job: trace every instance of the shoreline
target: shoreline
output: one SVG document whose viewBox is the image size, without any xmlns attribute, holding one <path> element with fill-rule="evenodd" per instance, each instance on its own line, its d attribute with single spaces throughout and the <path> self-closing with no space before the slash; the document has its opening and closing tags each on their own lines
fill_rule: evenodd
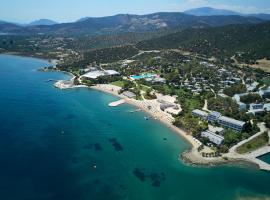
<svg viewBox="0 0 270 200">
<path fill-rule="evenodd" d="M 146 107 L 141 104 L 142 101 L 134 100 L 136 99 L 131 99 L 122 95 L 118 94 L 118 92 L 112 90 L 107 88 L 106 89 L 99 87 L 100 85 L 89 87 L 85 85 L 81 85 L 65 84 L 69 81 L 72 81 L 75 77 L 71 72 L 62 71 L 57 69 L 52 71 L 64 73 L 71 77 L 67 80 L 60 80 L 54 83 L 55 87 L 63 90 L 67 89 L 82 88 L 88 88 L 111 94 L 112 95 L 122 99 L 125 99 L 125 103 L 132 105 L 140 109 L 151 116 L 170 129 L 187 142 L 189 143 L 190 147 L 189 149 L 181 153 L 179 156 L 186 164 L 196 166 L 206 166 L 231 165 L 241 165 L 244 163 L 245 166 L 252 166 L 257 168 L 261 170 L 270 171 L 270 164 L 264 162 L 256 158 L 250 159 L 247 155 L 238 154 L 237 156 L 233 155 L 237 152 L 231 152 L 224 154 L 220 157 L 203 157 L 197 150 L 199 145 L 192 136 L 182 129 L 173 125 L 171 120 L 167 120 L 169 118 L 157 116 Z M 7 55 L 14 56 L 25 57 L 42 60 L 48 62 L 51 66 L 55 66 L 57 64 L 57 60 L 55 59 L 44 58 L 35 56 L 21 54 L 16 52 L 4 52 L 0 54 L 1 55 Z M 103 84 L 106 86 L 118 87 L 108 84 Z M 266 168 L 260 167 L 265 164 L 268 166 Z M 151 101 L 150 99 L 146 101 Z"/>
<path fill-rule="evenodd" d="M 242 158 L 234 158 L 229 156 L 229 154 L 224 154 L 220 157 L 204 157 L 196 150 L 200 145 L 195 141 L 193 137 L 184 130 L 180 128 L 173 125 L 171 121 L 167 118 L 158 114 L 152 112 L 151 110 L 147 109 L 147 104 L 143 104 L 148 101 L 150 103 L 155 100 L 144 100 L 145 102 L 129 98 L 117 93 L 121 88 L 117 86 L 105 84 L 99 84 L 94 86 L 89 87 L 84 85 L 73 86 L 69 87 L 63 87 L 59 89 L 87 88 L 106 93 L 125 100 L 125 103 L 136 107 L 140 109 L 144 112 L 160 122 L 175 133 L 180 137 L 186 141 L 190 145 L 189 149 L 179 154 L 179 157 L 185 164 L 193 166 L 212 167 L 214 166 L 227 165 L 246 166 L 258 169 L 260 169 L 258 164 L 248 159 Z M 56 82 L 54 87 L 58 87 Z M 165 113 L 162 114 L 166 115 Z"/>
<path fill-rule="evenodd" d="M 195 166 L 203 166 L 208 167 L 224 165 L 250 166 L 254 168 L 259 169 L 260 169 L 258 164 L 246 159 L 244 159 L 227 157 L 225 153 L 222 157 L 202 157 L 198 151 L 196 150 L 199 146 L 199 144 L 195 142 L 195 141 L 192 136 L 182 129 L 173 125 L 173 124 L 168 121 L 161 118 L 156 118 L 156 116 L 151 111 L 147 109 L 139 103 L 138 104 L 139 101 L 134 99 L 130 99 L 113 91 L 108 90 L 103 88 L 98 85 L 96 86 L 89 87 L 92 89 L 110 94 L 125 100 L 126 103 L 134 106 L 140 109 L 151 116 L 152 117 L 157 120 L 175 133 L 184 140 L 189 143 L 190 147 L 190 148 L 183 152 L 179 154 L 179 157 L 185 164 Z"/>
</svg>

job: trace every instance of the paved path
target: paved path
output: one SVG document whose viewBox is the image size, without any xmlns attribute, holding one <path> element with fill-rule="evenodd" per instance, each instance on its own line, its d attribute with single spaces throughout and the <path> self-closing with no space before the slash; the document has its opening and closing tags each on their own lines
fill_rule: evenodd
<svg viewBox="0 0 270 200">
<path fill-rule="evenodd" d="M 270 133 L 269 129 L 266 128 L 264 123 L 260 123 L 262 124 L 258 124 L 259 129 L 260 127 L 260 132 L 245 140 L 232 147 L 229 151 L 230 152 L 224 155 L 224 156 L 229 158 L 246 160 L 253 163 L 257 164 L 261 170 L 263 170 L 270 171 L 270 164 L 267 163 L 257 158 L 260 156 L 270 153 L 270 147 L 269 145 L 261 148 L 250 153 L 242 154 L 237 153 L 236 149 L 240 146 L 258 136 L 262 134 L 267 131 L 270 137 Z"/>
</svg>

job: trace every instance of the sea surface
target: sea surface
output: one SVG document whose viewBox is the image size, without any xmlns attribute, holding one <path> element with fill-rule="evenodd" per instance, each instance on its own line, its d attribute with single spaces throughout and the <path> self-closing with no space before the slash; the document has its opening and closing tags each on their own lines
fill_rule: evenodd
<svg viewBox="0 0 270 200">
<path fill-rule="evenodd" d="M 89 89 L 59 90 L 53 87 L 53 83 L 47 80 L 69 79 L 69 76 L 62 73 L 37 71 L 37 69 L 49 65 L 46 61 L 30 58 L 0 55 L 0 200 L 120 200 L 124 199 L 135 200 L 228 200 L 241 199 L 247 197 L 257 197 L 262 198 L 270 196 L 270 173 L 261 171 L 251 168 L 238 166 L 200 167 L 194 167 L 186 165 L 179 159 L 179 154 L 189 148 L 188 144 L 180 137 L 165 126 L 154 120 L 145 121 L 145 113 L 129 113 L 136 108 L 129 105 L 123 105 L 116 108 L 109 108 L 107 104 L 118 99 L 116 97 Z"/>
</svg>

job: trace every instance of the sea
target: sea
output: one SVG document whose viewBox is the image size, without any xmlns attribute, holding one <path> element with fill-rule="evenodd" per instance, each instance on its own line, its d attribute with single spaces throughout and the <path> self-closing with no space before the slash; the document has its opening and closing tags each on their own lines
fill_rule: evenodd
<svg viewBox="0 0 270 200">
<path fill-rule="evenodd" d="M 38 59 L 6 55 L 0 55 L 0 200 L 7 200 L 199 200 L 221 200 L 266 199 L 270 196 L 270 173 L 246 166 L 228 165 L 213 167 L 199 167 L 186 164 L 180 159 L 179 155 L 190 148 L 189 144 L 177 134 L 159 122 L 153 119 L 145 120 L 146 113 L 142 112 L 130 113 L 137 108 L 127 104 L 112 108 L 108 107 L 109 103 L 119 98 L 101 92 L 86 88 L 65 90 L 59 90 L 53 86 L 53 81 L 61 79 L 66 80 L 70 78 L 67 74 L 56 72 L 42 72 L 37 69 L 50 65 L 47 61 Z"/>
</svg>

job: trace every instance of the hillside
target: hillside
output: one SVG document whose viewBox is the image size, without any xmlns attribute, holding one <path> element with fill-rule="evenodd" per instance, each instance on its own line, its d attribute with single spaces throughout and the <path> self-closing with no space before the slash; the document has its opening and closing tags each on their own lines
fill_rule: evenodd
<svg viewBox="0 0 270 200">
<path fill-rule="evenodd" d="M 202 8 L 197 8 L 188 10 L 183 13 L 197 16 L 218 16 L 222 15 L 226 16 L 233 15 L 240 15 L 242 14 L 233 11 L 221 9 L 219 9 L 208 7 L 200 7 Z"/>
<path fill-rule="evenodd" d="M 186 14 L 188 14 L 196 16 L 227 16 L 234 15 L 246 17 L 256 17 L 256 18 L 269 21 L 270 19 L 270 14 L 259 13 L 257 14 L 245 14 L 229 10 L 213 8 L 209 7 L 203 7 L 199 8 L 191 9 L 183 12 Z"/>
<path fill-rule="evenodd" d="M 145 50 L 162 49 L 180 48 L 185 50 L 202 54 L 210 56 L 220 57 L 227 56 L 233 56 L 236 52 L 240 52 L 250 59 L 257 59 L 266 58 L 270 59 L 270 54 L 269 50 L 270 46 L 270 23 L 263 23 L 265 24 L 249 25 L 231 25 L 222 27 L 199 29 L 190 29 L 184 30 L 180 32 L 171 34 L 157 38 L 146 41 L 141 42 L 137 44 L 137 48 Z"/>
<path fill-rule="evenodd" d="M 52 20 L 46 19 L 40 19 L 35 21 L 34 21 L 28 24 L 28 26 L 32 26 L 47 25 L 53 25 L 58 24 L 58 23 Z"/>
<path fill-rule="evenodd" d="M 58 24 L 47 26 L 42 25 L 36 26 L 24 27 L 16 26 L 16 29 L 13 30 L 14 33 L 35 34 L 51 34 L 64 35 L 71 34 L 75 35 L 82 34 L 88 34 L 92 35 L 99 34 L 120 33 L 127 32 L 142 32 L 153 31 L 161 29 L 182 28 L 182 29 L 189 28 L 196 28 L 211 27 L 222 26 L 232 24 L 254 24 L 264 22 L 263 20 L 253 17 L 231 16 L 197 16 L 189 15 L 182 13 L 153 13 L 155 14 L 143 15 L 133 15 L 123 14 L 112 16 L 107 17 L 91 18 L 86 18 L 73 23 L 68 23 Z M 0 32 L 6 32 L 6 26 L 0 27 Z"/>
</svg>

